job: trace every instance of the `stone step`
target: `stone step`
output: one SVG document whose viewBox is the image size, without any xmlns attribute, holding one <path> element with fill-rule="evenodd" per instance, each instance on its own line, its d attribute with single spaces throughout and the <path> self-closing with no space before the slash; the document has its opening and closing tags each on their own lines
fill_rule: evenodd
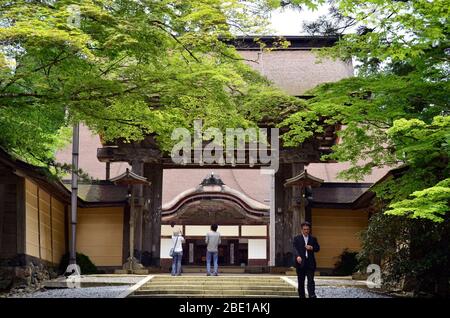
<svg viewBox="0 0 450 318">
<path fill-rule="evenodd" d="M 257 286 L 263 288 L 273 288 L 281 286 L 288 286 L 282 282 L 267 283 L 261 284 L 250 284 L 246 283 L 234 284 L 229 283 L 217 284 L 212 284 L 192 283 L 188 284 L 178 283 L 173 283 L 169 284 L 158 282 L 154 282 L 152 283 L 147 283 L 142 286 L 142 287 L 147 288 L 145 287 L 160 286 L 169 286 L 192 287 L 204 288 L 225 287 L 231 287 L 235 286 L 238 287 L 253 286 Z"/>
<path fill-rule="evenodd" d="M 255 282 L 247 281 L 209 281 L 211 282 L 205 281 L 167 281 L 151 280 L 145 283 L 147 285 L 151 284 L 168 285 L 203 285 L 207 286 L 226 285 L 240 285 L 244 284 L 253 285 L 276 285 L 280 284 L 285 285 L 286 283 L 285 282 L 280 280 L 274 281 L 259 281 Z"/>
<path fill-rule="evenodd" d="M 164 274 L 162 275 L 158 275 L 154 277 L 157 278 L 171 278 L 175 279 L 182 278 L 204 278 L 208 277 L 225 278 L 256 279 L 278 278 L 281 277 L 278 275 L 241 275 L 227 274 L 215 276 L 208 276 L 205 274 L 192 274 L 186 275 L 186 274 L 179 276 L 173 276 L 169 274 Z"/>
<path fill-rule="evenodd" d="M 170 286 L 174 285 L 195 286 L 209 287 L 220 286 L 273 286 L 277 286 L 281 285 L 282 286 L 286 285 L 283 281 L 263 282 L 179 282 L 152 281 L 154 282 L 148 282 L 143 286 L 159 285 L 163 285 Z"/>
<path fill-rule="evenodd" d="M 290 296 L 294 296 L 298 293 L 294 290 L 285 291 L 269 290 L 255 290 L 251 289 L 247 290 L 203 290 L 199 289 L 181 290 L 140 290 L 140 289 L 133 294 L 138 295 L 151 295 L 174 294 L 179 294 L 196 295 L 200 294 L 213 295 L 243 296 L 244 295 L 269 295 Z"/>
<path fill-rule="evenodd" d="M 219 267 L 218 272 L 221 273 L 245 273 L 245 267 Z M 204 267 L 188 267 L 184 266 L 186 267 L 182 267 L 182 272 L 185 273 L 206 273 L 206 268 Z"/>
<path fill-rule="evenodd" d="M 293 270 L 289 270 L 285 272 L 285 275 L 288 276 L 295 276 L 296 278 L 297 274 L 295 269 Z M 317 277 L 321 275 L 321 272 L 320 271 L 316 271 L 314 275 L 316 276 L 314 277 Z"/>
<path fill-rule="evenodd" d="M 148 282 L 142 286 L 131 295 L 131 297 L 228 297 L 298 297 L 297 289 L 286 282 L 278 276 L 221 276 L 217 277 L 195 276 L 155 276 Z"/>
<path fill-rule="evenodd" d="M 174 285 L 170 286 L 166 285 L 146 285 L 142 287 L 141 286 L 140 290 L 189 290 L 195 289 L 210 290 L 238 290 L 236 289 L 245 290 L 249 289 L 258 290 L 292 290 L 293 288 L 292 286 L 282 285 L 262 285 L 258 286 L 244 285 L 239 285 L 217 286 L 191 285 Z"/>
<path fill-rule="evenodd" d="M 244 277 L 228 276 L 208 276 L 204 275 L 206 276 L 157 276 L 153 277 L 153 279 L 178 280 L 224 280 L 229 281 L 233 280 L 238 281 L 262 281 L 275 280 L 279 280 L 282 278 L 275 276 L 277 277 L 248 277 L 242 276 Z"/>
<path fill-rule="evenodd" d="M 130 298 L 149 298 L 147 297 L 156 298 L 232 298 L 234 297 L 230 295 L 216 295 L 198 294 L 194 295 L 190 294 L 166 294 L 144 295 L 146 294 L 138 295 L 133 294 L 127 297 Z M 294 295 L 296 296 L 292 296 L 284 295 L 286 296 L 274 295 L 240 295 L 234 298 L 298 298 L 298 294 Z"/>
<path fill-rule="evenodd" d="M 282 281 L 262 282 L 229 282 L 221 281 L 223 282 L 218 281 L 214 282 L 206 282 L 198 281 L 200 282 L 193 281 L 189 282 L 183 281 L 162 281 L 156 280 L 148 283 L 146 284 L 174 285 L 203 285 L 207 286 L 224 285 L 239 285 L 246 284 L 259 285 L 268 286 L 281 284 L 283 283 Z"/>
<path fill-rule="evenodd" d="M 278 281 L 283 279 L 279 277 L 277 277 L 264 279 L 248 278 L 237 278 L 231 277 L 211 276 L 189 277 L 178 276 L 170 277 L 157 277 L 153 276 L 152 280 L 171 281 Z"/>
<path fill-rule="evenodd" d="M 151 272 L 149 270 L 144 268 L 145 269 L 137 269 L 130 271 L 132 270 L 120 269 L 116 269 L 114 270 L 114 274 L 122 275 L 125 274 L 130 274 L 143 275 L 147 275 Z"/>
</svg>

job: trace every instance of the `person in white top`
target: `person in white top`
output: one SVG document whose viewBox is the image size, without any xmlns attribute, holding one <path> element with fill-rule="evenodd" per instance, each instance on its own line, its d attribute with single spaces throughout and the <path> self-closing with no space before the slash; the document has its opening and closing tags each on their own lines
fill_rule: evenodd
<svg viewBox="0 0 450 318">
<path fill-rule="evenodd" d="M 184 243 L 185 239 L 183 238 L 181 230 L 177 230 L 173 232 L 172 239 L 173 256 L 172 257 L 172 268 L 171 275 L 174 276 L 180 276 L 181 274 L 181 263 L 183 252 L 182 243 Z"/>
</svg>

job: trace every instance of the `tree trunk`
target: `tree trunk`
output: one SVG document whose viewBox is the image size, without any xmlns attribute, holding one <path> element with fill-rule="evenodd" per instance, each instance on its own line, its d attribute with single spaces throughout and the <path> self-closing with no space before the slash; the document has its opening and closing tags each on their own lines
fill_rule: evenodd
<svg viewBox="0 0 450 318">
<path fill-rule="evenodd" d="M 442 225 L 443 229 L 441 239 L 437 246 L 445 252 L 443 254 L 445 258 L 442 263 L 439 270 L 437 272 L 438 275 L 436 283 L 436 289 L 438 297 L 446 298 L 450 298 L 450 254 L 450 218 L 448 214 L 447 214 L 444 221 Z"/>
</svg>

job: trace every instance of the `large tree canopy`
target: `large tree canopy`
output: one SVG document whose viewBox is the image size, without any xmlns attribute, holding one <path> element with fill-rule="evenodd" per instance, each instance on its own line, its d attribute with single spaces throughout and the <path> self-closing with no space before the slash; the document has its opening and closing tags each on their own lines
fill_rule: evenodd
<svg viewBox="0 0 450 318">
<path fill-rule="evenodd" d="M 300 106 L 299 100 L 282 93 L 246 65 L 228 40 L 237 34 L 260 33 L 266 24 L 266 13 L 271 6 L 264 1 L 225 1 L 215 0 L 181 1 L 86 0 L 74 1 L 28 0 L 24 1 L 1 1 L 0 9 L 0 146 L 35 163 L 51 161 L 55 149 L 68 133 L 66 127 L 75 121 L 82 121 L 106 140 L 121 138 L 131 141 L 139 140 L 152 133 L 157 134 L 161 148 L 167 150 L 171 147 L 170 133 L 174 127 L 190 127 L 194 119 L 203 119 L 205 127 L 212 126 L 221 128 L 252 125 L 266 115 L 277 116 L 271 106 L 276 105 L 281 112 L 284 105 Z"/>
<path fill-rule="evenodd" d="M 375 167 L 407 165 L 411 168 L 398 180 L 390 184 L 389 198 L 393 203 L 407 199 L 416 201 L 421 197 L 439 198 L 440 203 L 422 213 L 413 208 L 409 209 L 410 201 L 393 205 L 393 213 L 428 219 L 440 222 L 444 220 L 442 216 L 449 212 L 449 199 L 448 182 L 438 183 L 449 177 L 450 168 L 449 163 L 450 146 L 449 95 L 449 2 L 444 0 L 380 1 L 330 0 L 330 16 L 305 24 L 305 29 L 312 34 L 340 34 L 340 39 L 334 47 L 322 49 L 317 53 L 329 57 L 354 60 L 357 67 L 358 77 L 334 83 L 324 84 L 310 91 L 315 97 L 307 101 L 307 109 L 297 112 L 285 120 L 282 125 L 292 128 L 284 137 L 286 142 L 291 145 L 300 143 L 322 128 L 318 123 L 325 117 L 327 123 L 342 124 L 345 128 L 338 132 L 342 140 L 326 158 L 353 163 L 351 168 L 340 175 L 347 178 L 360 179 Z M 308 6 L 322 4 L 326 1 L 310 1 L 292 0 L 291 4 Z M 388 192 L 380 190 L 381 197 Z"/>
<path fill-rule="evenodd" d="M 318 53 L 324 56 L 354 60 L 357 67 L 357 77 L 333 83 L 324 84 L 310 91 L 314 98 L 307 101 L 306 108 L 292 115 L 280 125 L 291 128 L 284 136 L 286 143 L 294 145 L 302 142 L 313 134 L 322 130 L 321 121 L 331 124 L 341 124 L 343 128 L 339 133 L 341 142 L 333 147 L 333 152 L 325 158 L 352 163 L 350 169 L 342 172 L 340 176 L 352 179 L 360 179 L 376 167 L 399 167 L 392 171 L 392 175 L 373 187 L 377 195 L 377 205 L 382 212 L 372 216 L 367 230 L 363 232 L 362 249 L 359 254 L 363 266 L 376 260 L 382 260 L 383 282 L 387 288 L 390 284 L 414 291 L 416 295 L 426 292 L 447 297 L 450 293 L 450 162 L 449 82 L 449 2 L 445 0 L 332 0 L 326 2 L 331 6 L 329 15 L 304 24 L 305 30 L 311 34 L 326 34 L 339 35 L 340 39 L 334 47 L 322 49 Z M 322 4 L 326 1 L 313 1 L 291 0 L 285 4 L 307 6 Z"/>
</svg>

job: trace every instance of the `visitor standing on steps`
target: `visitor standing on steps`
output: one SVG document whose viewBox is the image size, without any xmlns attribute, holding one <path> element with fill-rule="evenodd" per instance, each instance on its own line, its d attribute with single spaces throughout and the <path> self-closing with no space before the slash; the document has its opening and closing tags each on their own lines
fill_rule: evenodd
<svg viewBox="0 0 450 318">
<path fill-rule="evenodd" d="M 220 232 L 217 232 L 218 226 L 217 224 L 213 224 L 212 226 L 211 224 L 211 231 L 207 233 L 205 241 L 207 245 L 207 253 L 206 257 L 207 267 L 207 276 L 211 276 L 211 274 L 215 276 L 219 275 L 218 274 L 218 247 L 221 242 Z M 213 258 L 214 266 L 214 271 L 215 272 L 211 273 L 211 258 Z"/>
<path fill-rule="evenodd" d="M 172 268 L 171 275 L 174 276 L 180 276 L 181 274 L 181 263 L 183 252 L 182 244 L 185 240 L 182 235 L 182 231 L 179 229 L 175 229 L 175 221 L 170 224 L 174 231 L 173 230 L 172 241 L 172 248 L 170 252 L 170 253 L 172 257 Z"/>
</svg>

